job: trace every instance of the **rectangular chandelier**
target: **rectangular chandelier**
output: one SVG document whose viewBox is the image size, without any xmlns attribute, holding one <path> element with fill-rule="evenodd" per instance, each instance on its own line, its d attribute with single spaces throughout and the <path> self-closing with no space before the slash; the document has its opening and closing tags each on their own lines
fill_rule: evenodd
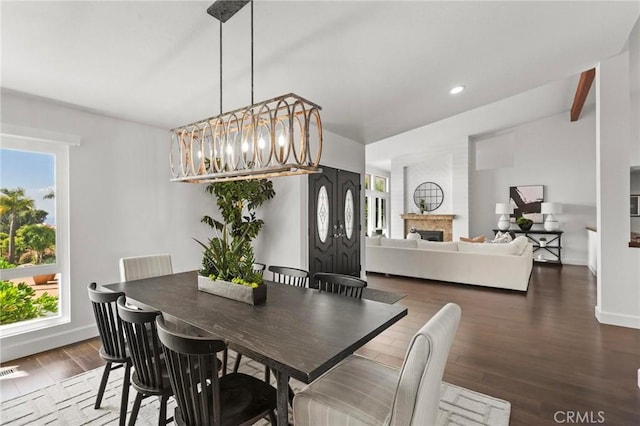
<svg viewBox="0 0 640 426">
<path fill-rule="evenodd" d="M 322 150 L 322 126 L 320 116 L 321 107 L 293 93 L 257 103 L 253 101 L 253 0 L 218 0 L 207 9 L 207 13 L 217 19 L 220 23 L 220 115 L 202 120 L 171 130 L 170 155 L 172 182 L 210 183 L 316 173 L 322 172 L 319 166 Z M 251 6 L 251 101 L 252 105 L 222 114 L 222 24 L 231 18 L 249 2 Z"/>
<path fill-rule="evenodd" d="M 170 165 L 174 182 L 208 183 L 246 179 L 255 179 L 322 172 L 319 166 L 322 149 L 322 129 L 320 115 L 320 107 L 295 94 L 291 93 L 276 98 L 261 102 L 171 130 Z"/>
</svg>

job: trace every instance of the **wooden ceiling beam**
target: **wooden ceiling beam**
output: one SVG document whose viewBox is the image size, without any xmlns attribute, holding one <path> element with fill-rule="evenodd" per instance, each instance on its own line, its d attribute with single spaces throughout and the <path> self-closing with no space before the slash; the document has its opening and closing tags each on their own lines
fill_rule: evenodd
<svg viewBox="0 0 640 426">
<path fill-rule="evenodd" d="M 592 84 L 595 77 L 595 67 L 586 71 L 582 72 L 578 83 L 572 107 L 570 116 L 572 122 L 577 121 L 579 118 L 585 102 Z"/>
</svg>

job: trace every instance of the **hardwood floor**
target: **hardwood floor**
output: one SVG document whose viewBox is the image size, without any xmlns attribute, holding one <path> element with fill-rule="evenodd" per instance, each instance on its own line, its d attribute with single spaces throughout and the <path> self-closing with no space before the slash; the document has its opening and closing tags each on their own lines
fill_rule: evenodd
<svg viewBox="0 0 640 426">
<path fill-rule="evenodd" d="M 566 265 L 562 268 L 535 265 L 528 293 L 515 292 L 397 277 L 369 274 L 369 287 L 408 294 L 399 303 L 409 307 L 408 315 L 357 352 L 363 355 L 397 367 L 401 365 L 407 345 L 415 332 L 446 303 L 453 302 L 462 306 L 462 319 L 451 350 L 444 376 L 445 381 L 510 401 L 512 405 L 511 425 L 550 425 L 565 422 L 578 412 L 583 420 L 587 415 L 595 424 L 603 417 L 605 425 L 640 425 L 640 390 L 637 385 L 637 372 L 640 367 L 640 330 L 598 324 L 594 316 L 596 300 L 595 279 L 586 267 Z M 1 399 L 6 400 L 104 364 L 96 354 L 100 344 L 97 338 L 6 363 L 2 367 L 17 365 L 27 376 L 0 380 Z"/>
</svg>

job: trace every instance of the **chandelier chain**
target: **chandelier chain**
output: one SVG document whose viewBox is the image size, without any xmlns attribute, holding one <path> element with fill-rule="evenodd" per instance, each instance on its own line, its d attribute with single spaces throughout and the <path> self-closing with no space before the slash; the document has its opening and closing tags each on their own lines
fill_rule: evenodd
<svg viewBox="0 0 640 426">
<path fill-rule="evenodd" d="M 223 96 L 222 93 L 223 77 L 222 46 L 223 46 L 222 41 L 222 22 L 220 19 L 219 24 L 219 90 L 220 94 L 219 103 L 219 114 L 221 115 L 223 114 L 222 103 Z"/>
<path fill-rule="evenodd" d="M 253 7 L 254 3 L 253 0 L 251 0 L 251 104 L 254 104 L 254 11 Z"/>
</svg>

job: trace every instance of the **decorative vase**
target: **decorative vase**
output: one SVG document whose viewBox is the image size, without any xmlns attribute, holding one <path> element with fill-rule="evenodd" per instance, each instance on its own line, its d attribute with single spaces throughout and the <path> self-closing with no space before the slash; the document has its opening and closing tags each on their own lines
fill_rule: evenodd
<svg viewBox="0 0 640 426">
<path fill-rule="evenodd" d="M 529 231 L 531 228 L 533 224 L 533 221 L 531 220 L 527 220 L 525 221 L 518 221 L 516 222 L 522 231 Z"/>
<path fill-rule="evenodd" d="M 260 285 L 254 288 L 221 280 L 211 280 L 210 278 L 198 275 L 198 290 L 244 303 L 254 305 L 258 305 L 263 303 L 266 301 L 267 293 L 267 289 L 266 285 Z"/>
<path fill-rule="evenodd" d="M 525 223 L 523 224 L 519 224 L 520 229 L 524 231 L 529 231 L 531 229 L 532 225 L 532 223 Z"/>
</svg>

